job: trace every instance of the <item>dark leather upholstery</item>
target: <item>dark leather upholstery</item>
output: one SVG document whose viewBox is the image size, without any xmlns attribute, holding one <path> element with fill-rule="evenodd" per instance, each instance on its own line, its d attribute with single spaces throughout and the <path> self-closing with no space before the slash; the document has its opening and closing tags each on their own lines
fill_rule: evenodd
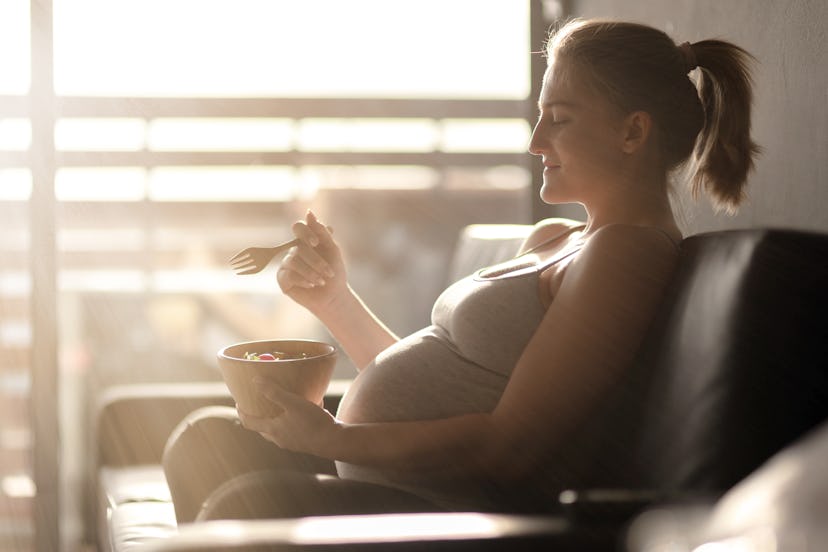
<svg viewBox="0 0 828 552">
<path fill-rule="evenodd" d="M 651 372 L 650 386 L 640 400 L 645 405 L 639 454 L 645 485 L 678 491 L 724 491 L 752 472 L 765 460 L 828 417 L 828 238 L 823 235 L 777 230 L 725 231 L 687 238 L 682 245 L 682 260 L 671 292 L 642 352 L 643 363 Z"/>
</svg>

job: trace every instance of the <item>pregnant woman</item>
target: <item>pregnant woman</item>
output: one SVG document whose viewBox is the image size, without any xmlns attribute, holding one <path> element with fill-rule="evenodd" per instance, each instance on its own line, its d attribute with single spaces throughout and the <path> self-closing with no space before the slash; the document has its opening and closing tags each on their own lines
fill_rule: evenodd
<svg viewBox="0 0 828 552">
<path fill-rule="evenodd" d="M 348 285 L 341 252 L 327 227 L 310 212 L 292 228 L 301 243 L 286 255 L 276 276 L 281 290 L 320 319 L 360 370 L 335 414 L 263 381 L 265 395 L 284 410 L 278 417 L 260 418 L 232 409 L 211 409 L 192 414 L 171 437 L 163 460 L 179 520 L 422 510 L 532 510 L 554 503 L 560 488 L 578 483 L 580 463 L 572 454 L 574 441 L 584 442 L 582 425 L 626 376 L 671 276 L 682 237 L 668 199 L 668 179 L 681 166 L 692 190 L 707 192 L 716 206 L 733 212 L 738 205 L 757 150 L 750 137 L 751 90 L 745 50 L 716 39 L 678 45 L 663 32 L 633 23 L 576 20 L 550 35 L 547 47 L 548 64 L 539 100 L 539 115 L 528 150 L 544 162 L 541 198 L 546 203 L 580 203 L 588 213 L 586 223 L 557 219 L 539 221 L 515 258 L 471 275 L 447 288 L 433 306 L 431 325 L 401 339 L 378 320 Z"/>
</svg>

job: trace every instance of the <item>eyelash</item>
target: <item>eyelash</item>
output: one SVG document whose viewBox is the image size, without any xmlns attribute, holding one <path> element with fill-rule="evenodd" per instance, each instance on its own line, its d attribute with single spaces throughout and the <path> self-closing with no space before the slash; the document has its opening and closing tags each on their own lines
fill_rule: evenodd
<svg viewBox="0 0 828 552">
<path fill-rule="evenodd" d="M 565 118 L 559 119 L 556 120 L 554 116 L 551 116 L 551 124 L 556 125 L 562 124 L 568 122 L 569 120 Z M 539 113 L 538 117 L 539 121 L 543 118 L 543 113 Z"/>
<path fill-rule="evenodd" d="M 568 121 L 570 120 L 565 118 L 556 120 L 553 115 L 549 117 L 552 119 L 549 124 L 553 126 L 558 126 L 570 122 Z M 538 118 L 539 123 L 543 117 L 543 113 L 539 113 Z"/>
</svg>

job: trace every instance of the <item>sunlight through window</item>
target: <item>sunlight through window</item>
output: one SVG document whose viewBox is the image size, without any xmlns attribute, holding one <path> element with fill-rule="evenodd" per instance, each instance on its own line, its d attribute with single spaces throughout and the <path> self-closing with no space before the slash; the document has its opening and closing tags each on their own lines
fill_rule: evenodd
<svg viewBox="0 0 828 552">
<path fill-rule="evenodd" d="M 262 0 L 205 1 L 195 0 L 55 0 L 55 89 L 62 95 L 210 96 L 445 97 L 522 99 L 528 94 L 528 3 L 509 0 L 420 0 L 406 3 L 383 0 L 320 0 L 309 2 Z M 186 29 L 186 40 L 182 40 L 182 29 Z"/>
<path fill-rule="evenodd" d="M 30 147 L 31 139 L 31 126 L 28 120 L 13 118 L 11 119 L 0 119 L 0 151 L 4 150 L 11 151 L 21 151 L 26 150 Z"/>
<path fill-rule="evenodd" d="M 57 121 L 55 129 L 55 146 L 58 150 L 71 151 L 134 151 L 143 149 L 145 144 L 146 123 L 140 119 L 120 118 L 122 119 L 61 119 Z"/>
<path fill-rule="evenodd" d="M 30 0 L 3 0 L 0 14 L 0 94 L 18 95 L 27 93 L 30 83 L 30 66 L 31 62 L 29 53 L 30 33 Z"/>
<path fill-rule="evenodd" d="M 287 201 L 295 199 L 302 194 L 294 168 L 287 167 L 219 167 L 189 168 L 165 167 L 152 170 L 150 174 L 149 187 L 149 198 L 156 201 Z"/>
<path fill-rule="evenodd" d="M 455 152 L 464 151 L 499 151 L 522 152 L 527 151 L 531 129 L 527 121 L 520 119 L 492 120 L 465 120 L 447 119 L 442 121 L 442 150 Z"/>
<path fill-rule="evenodd" d="M 290 119 L 182 119 L 164 118 L 151 121 L 149 127 L 148 145 L 150 150 L 165 151 L 285 151 L 293 148 L 294 122 Z"/>
<path fill-rule="evenodd" d="M 31 173 L 29 169 L 23 169 L 11 168 L 9 169 L 0 169 L 0 200 L 13 201 L 24 201 L 29 199 L 31 195 L 32 185 Z"/>
<path fill-rule="evenodd" d="M 424 152 L 436 150 L 439 136 L 437 125 L 431 120 L 421 119 L 305 119 L 299 122 L 297 141 L 297 149 L 308 151 L 413 151 Z"/>
<path fill-rule="evenodd" d="M 113 168 L 62 168 L 57 171 L 55 181 L 55 196 L 60 201 L 139 201 L 144 199 L 146 194 L 146 170 L 138 167 L 115 167 Z"/>
<path fill-rule="evenodd" d="M 35 496 L 35 485 L 32 479 L 27 475 L 12 475 L 1 478 L 0 482 L 0 490 L 9 497 L 31 497 Z"/>
</svg>

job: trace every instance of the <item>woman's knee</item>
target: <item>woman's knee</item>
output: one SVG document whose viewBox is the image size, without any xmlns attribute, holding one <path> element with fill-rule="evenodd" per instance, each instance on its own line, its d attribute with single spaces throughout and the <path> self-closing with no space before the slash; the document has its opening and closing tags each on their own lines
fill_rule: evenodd
<svg viewBox="0 0 828 552">
<path fill-rule="evenodd" d="M 190 413 L 174 428 L 167 441 L 162 458 L 162 463 L 165 467 L 176 465 L 180 462 L 190 463 L 205 454 L 215 454 L 216 450 L 224 448 L 223 442 L 228 441 L 232 443 L 245 436 L 236 435 L 244 430 L 235 409 L 227 406 L 206 406 L 198 409 Z"/>
<path fill-rule="evenodd" d="M 170 435 L 163 454 L 162 463 L 179 522 L 192 521 L 202 504 L 213 491 L 227 481 L 249 472 L 270 469 L 277 469 L 317 473 L 335 473 L 333 462 L 317 457 L 287 451 L 268 441 L 258 434 L 243 427 L 234 407 L 212 406 L 196 410 L 182 420 Z"/>
<path fill-rule="evenodd" d="M 236 473 L 265 469 L 284 469 L 316 473 L 336 473 L 333 461 L 282 449 L 257 433 L 243 427 L 235 409 L 231 407 L 221 406 L 211 406 L 198 409 L 183 419 L 170 435 L 163 454 L 162 462 L 166 470 L 178 466 L 191 466 L 194 462 L 220 464 L 224 469 L 237 468 Z"/>
<path fill-rule="evenodd" d="M 245 438 L 236 411 L 231 407 L 211 406 L 198 409 L 187 416 L 176 426 L 167 441 L 162 458 L 162 464 L 179 522 L 192 521 L 202 503 L 217 486 L 245 470 L 245 466 L 235 466 L 235 459 L 231 457 L 238 450 L 237 441 Z"/>
</svg>

